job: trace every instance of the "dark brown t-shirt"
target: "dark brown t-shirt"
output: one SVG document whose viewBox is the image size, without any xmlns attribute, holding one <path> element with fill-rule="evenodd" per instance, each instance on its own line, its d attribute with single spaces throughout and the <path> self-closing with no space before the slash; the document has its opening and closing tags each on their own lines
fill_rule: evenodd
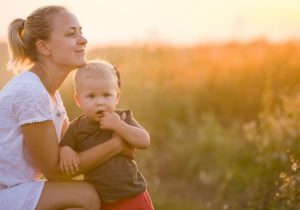
<svg viewBox="0 0 300 210">
<path fill-rule="evenodd" d="M 96 168 L 84 174 L 85 179 L 93 184 L 98 192 L 102 200 L 108 202 L 128 198 L 140 194 L 146 190 L 146 181 L 138 169 L 135 161 L 123 155 L 117 155 L 115 156 Z M 94 146 L 103 143 L 112 137 L 112 131 L 100 129 L 99 123 L 90 121 L 87 117 L 83 115 L 75 119 L 70 125 L 60 143 L 60 146 L 69 146 L 77 152 L 81 152 Z M 125 122 L 130 125 L 138 127 L 141 127 L 134 119 L 130 110 L 115 110 L 119 115 L 124 112 L 126 113 L 126 117 Z"/>
</svg>

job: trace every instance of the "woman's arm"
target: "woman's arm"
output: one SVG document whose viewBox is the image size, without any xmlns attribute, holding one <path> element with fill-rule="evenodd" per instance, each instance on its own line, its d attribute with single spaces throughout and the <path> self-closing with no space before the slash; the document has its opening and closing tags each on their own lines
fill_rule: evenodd
<svg viewBox="0 0 300 210">
<path fill-rule="evenodd" d="M 25 146 L 28 151 L 30 156 L 34 163 L 41 171 L 45 177 L 49 180 L 58 180 L 71 178 L 71 177 L 61 173 L 59 165 L 59 151 L 58 140 L 53 122 L 51 121 L 42 122 L 22 125 L 21 129 L 24 136 L 24 140 Z M 118 136 L 114 136 L 110 140 L 105 142 L 85 151 L 78 154 L 80 159 L 80 170 L 74 176 L 83 173 L 92 169 L 100 165 L 115 155 L 121 152 L 126 146 Z"/>
</svg>

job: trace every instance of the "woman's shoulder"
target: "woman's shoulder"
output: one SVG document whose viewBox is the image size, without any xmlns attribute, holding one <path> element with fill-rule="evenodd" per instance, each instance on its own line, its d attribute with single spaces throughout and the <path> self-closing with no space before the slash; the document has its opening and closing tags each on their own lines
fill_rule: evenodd
<svg viewBox="0 0 300 210">
<path fill-rule="evenodd" d="M 12 78 L 0 92 L 0 101 L 2 104 L 2 106 L 6 106 L 4 104 L 11 106 L 18 107 L 29 106 L 27 107 L 35 106 L 47 107 L 50 103 L 49 95 L 47 91 L 40 80 L 38 76 L 31 72 L 24 72 Z"/>
<path fill-rule="evenodd" d="M 27 71 L 18 75 L 13 79 L 16 84 L 17 85 L 25 87 L 30 87 L 39 88 L 43 87 L 43 85 L 41 81 L 37 75 L 29 71 Z"/>
<path fill-rule="evenodd" d="M 6 84 L 2 90 L 3 93 L 8 93 L 11 95 L 23 95 L 37 97 L 39 95 L 44 94 L 42 95 L 47 94 L 47 92 L 43 85 L 38 76 L 31 72 L 27 71 L 26 71 L 14 77 Z"/>
</svg>

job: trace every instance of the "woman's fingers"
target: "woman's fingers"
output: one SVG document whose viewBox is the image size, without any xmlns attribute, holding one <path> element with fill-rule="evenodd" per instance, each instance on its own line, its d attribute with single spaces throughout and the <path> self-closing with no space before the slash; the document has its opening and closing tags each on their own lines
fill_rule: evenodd
<svg viewBox="0 0 300 210">
<path fill-rule="evenodd" d="M 127 156 L 132 159 L 135 159 L 136 149 L 125 142 L 123 144 L 123 151 L 120 153 Z"/>
</svg>

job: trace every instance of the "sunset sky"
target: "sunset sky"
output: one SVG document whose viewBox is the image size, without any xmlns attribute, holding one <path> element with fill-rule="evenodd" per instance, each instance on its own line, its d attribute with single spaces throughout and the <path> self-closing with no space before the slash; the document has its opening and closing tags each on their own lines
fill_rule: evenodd
<svg viewBox="0 0 300 210">
<path fill-rule="evenodd" d="M 171 44 L 188 45 L 196 43 L 233 40 L 233 39 L 244 40 L 254 39 L 260 37 L 264 37 L 274 41 L 280 41 L 286 39 L 300 38 L 300 0 L 294 0 L 188 0 L 85 0 L 52 0 L 6 0 L 8 1 L 0 0 L 0 39 L 5 41 L 8 24 L 16 17 L 26 18 L 35 8 L 50 4 L 59 4 L 65 6 L 75 14 L 83 27 L 83 31 L 90 44 L 100 44 L 104 45 L 115 44 L 126 44 L 150 42 L 163 42 Z"/>
</svg>

